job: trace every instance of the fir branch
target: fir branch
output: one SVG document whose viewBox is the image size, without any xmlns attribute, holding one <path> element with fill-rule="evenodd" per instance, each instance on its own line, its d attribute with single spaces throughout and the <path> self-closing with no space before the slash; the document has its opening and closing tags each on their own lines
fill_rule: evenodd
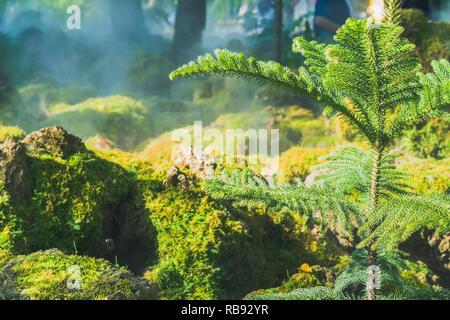
<svg viewBox="0 0 450 320">
<path fill-rule="evenodd" d="M 446 195 L 431 195 L 427 196 L 405 195 L 390 199 L 378 205 L 375 212 L 366 223 L 360 229 L 358 233 L 362 234 L 370 230 L 374 230 L 359 245 L 359 247 L 365 247 L 372 239 L 376 240 L 374 244 L 376 247 L 380 245 L 389 249 L 393 249 L 401 242 L 406 240 L 414 233 L 425 228 L 436 230 L 437 233 L 445 233 L 450 232 L 450 198 Z"/>
<path fill-rule="evenodd" d="M 316 88 L 309 88 L 305 80 L 295 74 L 288 68 L 284 67 L 279 64 L 272 61 L 266 62 L 257 61 L 252 57 L 247 59 L 244 54 L 233 53 L 227 50 L 215 50 L 216 59 L 209 55 L 199 57 L 197 63 L 191 62 L 174 71 L 170 75 L 171 80 L 186 78 L 190 78 L 211 75 L 218 75 L 229 76 L 238 78 L 255 80 L 271 84 L 277 87 L 281 87 L 293 90 L 299 93 L 317 98 L 318 93 Z"/>
<path fill-rule="evenodd" d="M 389 24 L 397 25 L 399 24 L 400 16 L 400 1 L 398 0 L 385 0 L 384 3 L 384 21 Z"/>
<path fill-rule="evenodd" d="M 214 198 L 220 200 L 231 201 L 235 207 L 245 207 L 251 209 L 263 207 L 268 209 L 269 212 L 296 211 L 314 218 L 320 213 L 323 226 L 335 226 L 351 239 L 353 239 L 353 230 L 363 222 L 363 215 L 361 209 L 352 201 L 347 198 L 338 190 L 330 186 L 314 186 L 307 188 L 301 183 L 295 186 L 286 185 L 270 187 L 265 184 L 258 183 L 259 178 L 252 173 L 245 170 L 240 173 L 237 169 L 230 177 L 225 170 L 221 180 L 217 178 L 205 181 L 204 186 L 204 190 Z"/>
<path fill-rule="evenodd" d="M 421 123 L 432 118 L 439 118 L 449 121 L 450 91 L 450 63 L 445 59 L 440 61 L 432 61 L 433 73 L 426 74 L 418 73 L 418 84 L 410 88 L 410 90 L 416 90 L 419 94 L 420 99 L 402 105 L 397 116 L 387 127 L 386 134 L 394 138 L 398 136 L 407 128 Z"/>
<path fill-rule="evenodd" d="M 362 198 L 366 203 L 369 198 L 371 183 L 372 171 L 374 160 L 374 154 L 370 151 L 365 152 L 354 146 L 340 146 L 330 154 L 319 159 L 319 160 L 328 162 L 311 167 L 311 171 L 317 171 L 316 183 L 325 183 L 339 189 L 343 194 L 351 194 L 356 191 L 360 193 Z M 378 186 L 379 198 L 387 198 L 394 194 L 404 194 L 408 193 L 409 186 L 402 182 L 408 174 L 396 170 L 394 163 L 397 154 L 383 154 L 379 171 Z"/>
</svg>

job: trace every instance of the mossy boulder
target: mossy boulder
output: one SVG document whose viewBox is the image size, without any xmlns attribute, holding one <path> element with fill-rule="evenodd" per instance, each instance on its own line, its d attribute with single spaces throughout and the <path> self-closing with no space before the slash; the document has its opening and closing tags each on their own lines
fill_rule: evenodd
<svg viewBox="0 0 450 320">
<path fill-rule="evenodd" d="M 132 60 L 129 67 L 128 76 L 128 85 L 131 90 L 146 95 L 154 94 L 155 95 L 166 96 L 170 91 L 170 85 L 171 85 L 169 77 L 170 72 L 175 69 L 175 66 L 167 59 L 165 57 L 153 55 L 147 52 L 143 52 L 136 55 Z"/>
<path fill-rule="evenodd" d="M 198 179 L 187 170 L 177 170 L 178 174 L 182 174 L 189 183 L 184 186 L 177 184 L 162 184 L 161 190 L 150 192 L 146 198 L 148 208 L 151 213 L 150 218 L 157 231 L 159 259 L 144 276 L 157 284 L 160 290 L 162 299 L 241 299 L 246 293 L 259 288 L 269 288 L 280 284 L 286 276 L 286 271 L 294 273 L 299 263 L 308 261 L 333 266 L 338 260 L 342 252 L 326 245 L 324 241 L 314 238 L 305 231 L 304 220 L 300 216 L 283 219 L 285 215 L 271 216 L 262 211 L 247 211 L 230 207 L 225 203 L 215 200 L 204 194 L 201 188 L 202 180 Z M 169 176 L 164 175 L 164 181 Z"/>
<path fill-rule="evenodd" d="M 61 126 L 78 136 L 84 139 L 101 134 L 114 143 L 119 148 L 126 150 L 132 150 L 140 143 L 152 135 L 153 131 L 153 123 L 152 118 L 141 103 L 131 98 L 122 96 L 109 96 L 111 97 L 89 99 L 77 105 L 58 104 L 54 105 L 50 108 L 51 117 L 43 123 L 46 126 Z"/>
<path fill-rule="evenodd" d="M 87 151 L 81 139 L 71 134 L 70 134 L 61 127 L 48 127 L 34 132 L 26 136 L 23 142 L 28 152 L 36 156 L 44 156 L 57 157 L 66 159 L 78 152 Z"/>
<path fill-rule="evenodd" d="M 45 84 L 32 84 L 18 90 L 20 94 L 28 115 L 40 121 L 44 120 L 48 117 L 50 106 L 54 104 L 63 103 L 71 105 L 80 103 L 90 98 L 96 97 L 97 93 L 96 89 L 89 87 L 71 87 L 61 88 L 55 87 Z"/>
<path fill-rule="evenodd" d="M 138 192 L 139 180 L 134 172 L 114 163 L 101 158 L 86 148 L 79 138 L 71 135 L 61 128 L 47 128 L 31 134 L 24 139 L 22 143 L 12 139 L 6 141 L 0 148 L 2 152 L 1 174 L 0 178 L 3 182 L 3 197 L 0 203 L 0 230 L 9 230 L 6 235 L 9 241 L 4 241 L 2 248 L 10 248 L 13 254 L 26 254 L 31 252 L 55 247 L 66 252 L 78 252 L 111 259 L 116 256 L 124 263 L 135 269 L 141 268 L 154 251 L 153 230 L 146 211 L 142 194 Z M 147 171 L 153 172 L 149 164 Z"/>
<path fill-rule="evenodd" d="M 84 256 L 66 255 L 57 249 L 36 252 L 26 256 L 20 256 L 8 262 L 0 271 L 0 300 L 157 300 L 158 292 L 156 286 L 144 278 L 138 278 L 125 269 L 121 269 L 104 260 Z"/>
</svg>

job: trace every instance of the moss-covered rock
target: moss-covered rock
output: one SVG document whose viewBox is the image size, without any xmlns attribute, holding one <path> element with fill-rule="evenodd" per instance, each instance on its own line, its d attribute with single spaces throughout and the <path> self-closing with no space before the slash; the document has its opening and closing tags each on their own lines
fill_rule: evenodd
<svg viewBox="0 0 450 320">
<path fill-rule="evenodd" d="M 285 215 L 273 216 L 267 215 L 264 211 L 252 212 L 230 208 L 224 203 L 212 199 L 201 191 L 201 181 L 187 171 L 181 171 L 189 182 L 188 187 L 164 185 L 160 191 L 150 193 L 147 198 L 147 207 L 151 213 L 150 218 L 157 231 L 159 261 L 149 269 L 145 276 L 159 285 L 162 299 L 240 299 L 248 292 L 260 288 L 272 287 L 280 284 L 286 275 L 286 270 L 294 273 L 299 263 L 309 261 L 326 265 L 334 265 L 342 252 L 326 245 L 323 240 L 316 239 L 305 231 L 304 220 L 298 215 L 296 221 L 294 217 L 284 219 Z"/>
<path fill-rule="evenodd" d="M 25 145 L 28 152 L 36 156 L 45 156 L 56 157 L 66 159 L 78 152 L 87 151 L 81 139 L 71 134 L 70 134 L 61 127 L 48 127 L 50 128 L 45 128 L 27 135 L 23 141 L 24 146 Z"/>
<path fill-rule="evenodd" d="M 146 279 L 134 277 L 129 271 L 115 267 L 105 260 L 83 256 L 71 255 L 65 255 L 60 251 L 53 249 L 44 252 L 40 251 L 26 256 L 21 256 L 12 260 L 3 267 L 0 272 L 0 300 L 124 300 L 155 300 L 159 297 L 156 286 Z"/>
<path fill-rule="evenodd" d="M 3 182 L 3 199 L 0 203 L 0 230 L 8 230 L 8 241 L 4 241 L 2 248 L 8 248 L 15 254 L 24 254 L 39 250 L 56 247 L 67 252 L 77 251 L 95 256 L 111 258 L 118 256 L 122 262 L 136 269 L 141 268 L 154 250 L 152 227 L 145 209 L 142 193 L 138 192 L 139 178 L 134 171 L 101 158 L 84 146 L 80 139 L 69 134 L 61 128 L 48 128 L 28 135 L 22 143 L 15 140 L 7 140 L 1 147 L 4 157 L 0 166 L 2 170 L 0 178 Z M 152 172 L 151 166 L 147 164 L 146 172 Z"/>
<path fill-rule="evenodd" d="M 51 116 L 44 124 L 47 126 L 61 126 L 84 139 L 101 134 L 113 142 L 118 147 L 125 150 L 132 150 L 140 143 L 152 135 L 153 129 L 153 123 L 152 118 L 141 103 L 131 98 L 120 96 L 112 96 L 104 98 L 96 98 L 87 100 L 79 104 L 75 105 L 60 104 L 52 105 L 50 109 Z"/>
<path fill-rule="evenodd" d="M 89 87 L 75 87 L 59 88 L 44 84 L 31 84 L 31 85 L 24 87 L 19 90 L 23 102 L 26 108 L 28 115 L 40 121 L 45 120 L 49 114 L 49 109 L 51 105 L 61 103 L 72 105 L 80 103 L 90 98 L 96 97 L 97 93 L 96 89 Z"/>
<path fill-rule="evenodd" d="M 405 182 L 412 187 L 413 192 L 420 194 L 448 193 L 450 189 L 450 174 L 448 170 L 450 164 L 450 160 L 447 158 L 442 160 L 428 159 L 409 159 L 399 164 L 399 169 L 410 174 L 407 178 Z"/>
</svg>

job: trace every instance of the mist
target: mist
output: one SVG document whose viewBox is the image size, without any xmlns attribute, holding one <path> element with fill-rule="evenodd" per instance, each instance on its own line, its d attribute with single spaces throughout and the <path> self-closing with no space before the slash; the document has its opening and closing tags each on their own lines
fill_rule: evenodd
<svg viewBox="0 0 450 320">
<path fill-rule="evenodd" d="M 10 82 L 21 94 L 25 112 L 18 123 L 25 131 L 35 130 L 46 125 L 71 125 L 71 120 L 63 121 L 55 116 L 62 111 L 66 112 L 89 98 L 99 98 L 119 95 L 133 99 L 144 106 L 152 124 L 146 135 L 139 138 L 127 150 L 133 150 L 141 143 L 155 139 L 163 133 L 201 121 L 206 125 L 213 124 L 223 114 L 246 112 L 259 112 L 269 107 L 280 106 L 272 98 L 267 96 L 261 84 L 237 80 L 208 79 L 170 82 L 168 76 L 171 71 L 202 54 L 211 53 L 217 48 L 224 48 L 263 60 L 275 60 L 274 41 L 273 0 L 248 1 L 243 4 L 233 1 L 200 1 L 186 0 L 178 5 L 173 1 L 107 0 L 85 1 L 37 1 L 1 1 L 0 34 L 7 38 L 8 46 L 15 48 L 3 62 L 3 68 Z M 304 62 L 299 55 L 291 53 L 291 40 L 298 35 L 314 40 L 314 5 L 313 1 L 301 0 L 292 9 L 286 8 L 282 41 L 283 63 L 294 70 Z M 72 4 L 79 5 L 81 12 L 81 28 L 68 30 L 67 21 L 72 15 L 65 11 Z M 367 16 L 368 1 L 351 0 L 351 16 L 358 17 Z M 301 97 L 291 98 L 282 93 L 281 105 L 300 101 L 303 108 L 310 109 L 316 114 L 320 111 L 316 104 L 303 101 Z M 444 7 L 432 14 L 437 17 L 447 18 L 448 10 Z M 89 135 L 96 131 L 96 125 L 89 120 Z M 84 131 L 76 132 L 85 139 L 91 138 Z M 57 106 L 62 103 L 69 106 Z"/>
</svg>

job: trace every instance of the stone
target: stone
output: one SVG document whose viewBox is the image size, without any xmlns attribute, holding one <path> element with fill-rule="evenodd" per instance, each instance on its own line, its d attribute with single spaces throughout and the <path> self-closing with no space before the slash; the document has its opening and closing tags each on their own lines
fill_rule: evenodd
<svg viewBox="0 0 450 320">
<path fill-rule="evenodd" d="M 87 150 L 81 139 L 69 133 L 61 127 L 48 127 L 34 132 L 25 137 L 23 142 L 26 146 L 27 152 L 36 156 L 47 155 L 45 154 L 66 159 L 81 150 Z"/>
<path fill-rule="evenodd" d="M 14 137 L 9 137 L 4 143 L 0 145 L 0 181 L 3 181 L 3 187 L 11 199 L 11 200 L 20 202 L 25 201 L 30 198 L 31 192 L 29 181 L 29 171 L 27 163 L 26 147 Z"/>
</svg>

